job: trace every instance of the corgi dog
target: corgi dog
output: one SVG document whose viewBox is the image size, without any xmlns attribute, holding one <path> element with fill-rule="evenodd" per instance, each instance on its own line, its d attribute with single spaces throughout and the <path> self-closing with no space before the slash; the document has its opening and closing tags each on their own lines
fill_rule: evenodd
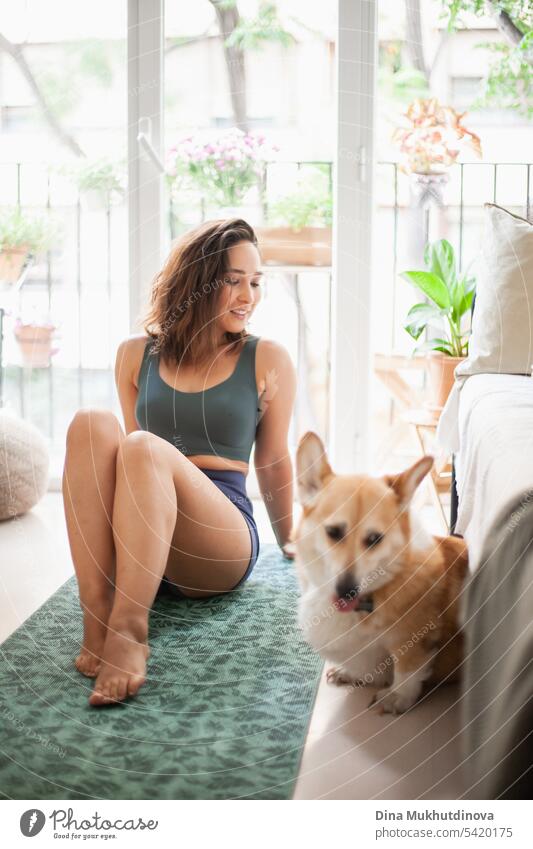
<svg viewBox="0 0 533 849">
<path fill-rule="evenodd" d="M 296 460 L 297 486 L 302 513 L 292 535 L 295 551 L 295 564 L 301 591 L 297 619 L 307 641 L 320 655 L 335 665 L 326 673 L 329 683 L 361 685 L 370 684 L 379 688 L 369 706 L 376 703 L 381 713 L 401 713 L 413 707 L 422 693 L 424 682 L 432 685 L 456 678 L 462 661 L 463 639 L 459 624 L 461 594 L 468 569 L 467 545 L 460 537 L 433 537 L 421 526 L 411 504 L 413 493 L 432 467 L 433 458 L 426 455 L 402 473 L 376 478 L 365 475 L 337 475 L 331 469 L 320 437 L 309 431 L 299 441 Z"/>
</svg>

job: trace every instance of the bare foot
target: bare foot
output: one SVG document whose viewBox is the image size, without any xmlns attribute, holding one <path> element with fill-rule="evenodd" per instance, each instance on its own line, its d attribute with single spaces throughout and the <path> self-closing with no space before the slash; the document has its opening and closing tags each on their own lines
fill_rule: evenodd
<svg viewBox="0 0 533 849">
<path fill-rule="evenodd" d="M 135 695 L 145 681 L 146 663 L 150 652 L 146 639 L 140 639 L 138 629 L 123 625 L 119 628 L 110 623 L 106 637 L 101 666 L 96 680 L 94 689 L 89 699 L 90 705 L 98 706 L 120 701 Z"/>
<path fill-rule="evenodd" d="M 84 632 L 83 641 L 80 651 L 74 662 L 79 672 L 88 677 L 96 677 L 99 670 L 107 631 L 107 624 L 110 614 L 113 600 L 111 595 L 109 598 L 104 598 L 89 604 L 83 605 L 83 618 Z"/>
</svg>

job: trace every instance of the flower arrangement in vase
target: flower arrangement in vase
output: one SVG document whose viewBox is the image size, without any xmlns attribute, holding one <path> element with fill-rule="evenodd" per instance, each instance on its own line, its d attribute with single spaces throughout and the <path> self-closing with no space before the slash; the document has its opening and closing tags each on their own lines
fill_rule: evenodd
<svg viewBox="0 0 533 849">
<path fill-rule="evenodd" d="M 469 149 L 478 157 L 482 155 L 480 138 L 462 125 L 462 119 L 466 113 L 458 113 L 450 106 L 441 105 L 436 97 L 426 99 L 415 99 L 409 106 L 404 116 L 407 120 L 407 126 L 399 127 L 393 132 L 392 140 L 400 145 L 400 169 L 410 175 L 413 194 L 417 205 L 423 207 L 432 202 L 441 207 L 444 205 L 444 191 L 449 179 L 448 168 L 455 162 L 462 151 Z"/>
<path fill-rule="evenodd" d="M 263 134 L 242 131 L 237 128 L 232 128 L 206 140 L 196 136 L 189 136 L 179 141 L 169 152 L 167 163 L 168 182 L 173 200 L 179 202 L 185 193 L 199 193 L 204 203 L 215 206 L 220 217 L 231 214 L 236 214 L 248 191 L 261 182 L 265 164 L 278 150 L 277 146 L 269 143 Z"/>
<path fill-rule="evenodd" d="M 463 150 L 469 149 L 480 158 L 482 154 L 480 138 L 462 125 L 462 119 L 466 113 L 458 113 L 450 106 L 441 105 L 436 97 L 426 99 L 414 99 L 403 116 L 407 119 L 407 126 L 396 128 L 391 139 L 399 145 L 401 155 L 400 168 L 406 173 L 429 175 L 445 173 L 447 168 L 454 163 Z"/>
</svg>

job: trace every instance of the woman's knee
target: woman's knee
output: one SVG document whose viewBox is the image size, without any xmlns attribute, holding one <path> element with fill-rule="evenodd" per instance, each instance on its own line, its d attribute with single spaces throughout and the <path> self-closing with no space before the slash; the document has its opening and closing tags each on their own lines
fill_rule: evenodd
<svg viewBox="0 0 533 849">
<path fill-rule="evenodd" d="M 145 497 L 151 498 L 157 505 L 158 514 L 162 515 L 164 511 L 168 511 L 169 520 L 176 522 L 176 498 L 172 473 L 163 441 L 149 432 L 136 430 L 124 438 L 117 451 L 116 464 L 116 479 L 117 493 L 128 492 L 128 497 L 142 491 Z"/>
<path fill-rule="evenodd" d="M 95 442 L 106 442 L 117 447 L 123 437 L 120 423 L 116 416 L 109 410 L 94 408 L 85 408 L 76 412 L 68 427 L 66 439 L 67 451 L 82 446 L 86 450 L 88 445 Z"/>
<path fill-rule="evenodd" d="M 163 456 L 164 450 L 164 443 L 158 438 L 148 431 L 141 430 L 130 433 L 122 440 L 117 453 L 117 473 L 124 469 L 131 470 L 138 470 L 142 468 L 158 466 L 164 467 L 169 465 Z"/>
</svg>

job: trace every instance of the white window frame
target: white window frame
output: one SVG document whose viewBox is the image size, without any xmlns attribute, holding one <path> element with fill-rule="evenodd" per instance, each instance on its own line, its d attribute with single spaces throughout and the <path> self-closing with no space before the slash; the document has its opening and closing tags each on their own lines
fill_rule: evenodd
<svg viewBox="0 0 533 849">
<path fill-rule="evenodd" d="M 128 0 L 128 167 L 129 267 L 129 320 L 130 332 L 138 332 L 142 329 L 138 322 L 141 311 L 145 308 L 153 279 L 161 265 L 163 223 L 164 219 L 162 174 L 157 162 L 161 158 L 164 135 L 164 113 L 163 106 L 164 0 Z M 138 143 L 140 131 L 145 141 L 145 149 Z"/>
<path fill-rule="evenodd" d="M 377 50 L 377 0 L 339 0 L 338 19 L 336 84 L 337 100 L 337 140 L 334 172 L 333 283 L 332 296 L 329 453 L 333 468 L 340 473 L 366 472 L 370 467 L 370 446 L 369 442 L 371 350 L 370 341 L 370 305 L 374 203 L 374 158 Z"/>
<path fill-rule="evenodd" d="M 377 50 L 377 0 L 338 0 L 338 21 L 336 87 L 337 94 L 335 186 L 331 332 L 330 409 L 328 450 L 333 467 L 340 473 L 369 470 L 370 296 L 372 257 L 374 156 Z M 164 0 L 128 0 L 128 95 L 130 326 L 133 332 L 138 331 L 137 318 L 147 299 L 151 283 L 161 264 L 163 221 L 163 186 L 156 160 L 161 159 L 163 136 L 163 94 Z M 139 120 L 150 118 L 149 140 L 153 155 L 139 150 Z"/>
</svg>

